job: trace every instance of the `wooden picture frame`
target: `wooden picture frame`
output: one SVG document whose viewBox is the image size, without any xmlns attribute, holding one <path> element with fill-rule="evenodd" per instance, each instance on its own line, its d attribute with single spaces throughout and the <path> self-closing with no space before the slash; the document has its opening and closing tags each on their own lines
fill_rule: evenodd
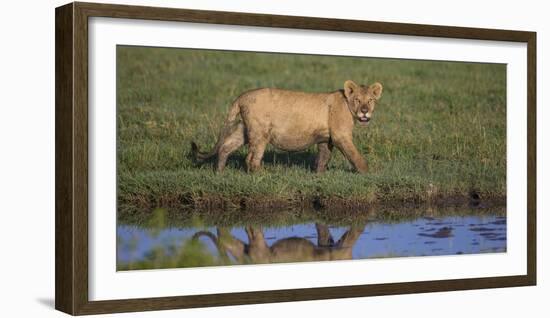
<svg viewBox="0 0 550 318">
<path fill-rule="evenodd" d="M 56 231 L 55 309 L 74 315 L 200 307 L 370 296 L 536 285 L 536 33 L 532 32 L 410 24 L 257 14 L 118 5 L 74 2 L 56 9 L 56 84 L 55 88 L 56 102 Z M 89 17 L 101 17 L 206 23 L 215 24 L 332 31 L 360 32 L 416 36 L 520 42 L 527 43 L 527 154 L 527 266 L 527 275 L 411 282 L 298 289 L 166 297 L 139 299 L 117 299 L 101 301 L 90 301 L 88 295 L 89 278 L 88 273 L 88 47 L 88 21 Z"/>
</svg>

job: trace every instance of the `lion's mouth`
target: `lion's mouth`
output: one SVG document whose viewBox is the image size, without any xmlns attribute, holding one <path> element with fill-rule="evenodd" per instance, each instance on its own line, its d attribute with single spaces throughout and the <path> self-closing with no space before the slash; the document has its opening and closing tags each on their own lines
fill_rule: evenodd
<svg viewBox="0 0 550 318">
<path fill-rule="evenodd" d="M 368 124 L 368 123 L 370 119 L 371 118 L 369 118 L 365 116 L 366 117 L 359 117 L 358 119 L 361 124 Z"/>
</svg>

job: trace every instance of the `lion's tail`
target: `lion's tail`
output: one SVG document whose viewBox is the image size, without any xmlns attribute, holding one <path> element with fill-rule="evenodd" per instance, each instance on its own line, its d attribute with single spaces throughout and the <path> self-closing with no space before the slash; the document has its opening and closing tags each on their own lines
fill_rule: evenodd
<svg viewBox="0 0 550 318">
<path fill-rule="evenodd" d="M 231 107 L 228 115 L 221 130 L 219 135 L 218 140 L 214 148 L 209 152 L 201 152 L 198 146 L 195 142 L 191 142 L 191 148 L 192 154 L 197 161 L 202 161 L 207 160 L 211 158 L 216 155 L 219 149 L 225 140 L 230 134 L 233 130 L 238 119 L 237 117 L 240 113 L 240 104 L 236 100 Z"/>
</svg>

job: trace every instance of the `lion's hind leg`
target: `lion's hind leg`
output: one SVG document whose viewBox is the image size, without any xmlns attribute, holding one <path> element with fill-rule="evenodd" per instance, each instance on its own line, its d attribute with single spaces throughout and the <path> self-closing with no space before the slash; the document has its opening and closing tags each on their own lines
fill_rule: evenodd
<svg viewBox="0 0 550 318">
<path fill-rule="evenodd" d="M 253 172 L 257 171 L 261 168 L 261 164 L 263 157 L 267 144 L 267 139 L 265 138 L 256 136 L 256 138 L 252 138 L 252 134 L 249 141 L 249 152 L 246 159 L 247 168 L 248 172 Z"/>
<path fill-rule="evenodd" d="M 243 123 L 238 123 L 235 127 L 231 133 L 225 139 L 221 145 L 218 150 L 218 154 L 217 171 L 221 172 L 225 168 L 228 157 L 232 153 L 238 149 L 246 143 L 245 129 Z"/>
<path fill-rule="evenodd" d="M 261 163 L 264 153 L 265 149 L 267 145 L 265 142 L 259 142 L 261 143 L 256 143 L 252 144 L 252 142 L 249 146 L 249 153 L 246 160 L 247 168 L 248 172 L 255 172 L 261 169 Z"/>
</svg>

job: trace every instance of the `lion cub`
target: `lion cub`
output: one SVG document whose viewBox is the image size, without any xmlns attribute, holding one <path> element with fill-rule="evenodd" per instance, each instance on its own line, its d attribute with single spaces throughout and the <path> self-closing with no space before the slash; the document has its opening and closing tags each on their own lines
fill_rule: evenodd
<svg viewBox="0 0 550 318">
<path fill-rule="evenodd" d="M 267 143 L 286 151 L 301 151 L 314 144 L 318 145 L 318 154 L 316 160 L 316 172 L 325 172 L 333 146 L 339 149 L 359 173 L 364 173 L 368 170 L 366 162 L 353 143 L 352 129 L 356 120 L 360 125 L 367 126 L 372 117 L 377 100 L 381 97 L 383 87 L 379 82 L 368 86 L 358 85 L 349 79 L 344 84 L 344 89 L 328 93 L 310 93 L 270 88 L 262 88 L 245 92 L 235 100 L 230 109 L 214 149 L 208 153 L 200 152 L 197 145 L 192 141 L 192 151 L 197 160 L 205 160 L 217 155 L 217 170 L 222 171 L 230 154 L 245 144 L 249 146 L 246 162 L 248 171 L 253 172 L 260 168 Z"/>
</svg>

